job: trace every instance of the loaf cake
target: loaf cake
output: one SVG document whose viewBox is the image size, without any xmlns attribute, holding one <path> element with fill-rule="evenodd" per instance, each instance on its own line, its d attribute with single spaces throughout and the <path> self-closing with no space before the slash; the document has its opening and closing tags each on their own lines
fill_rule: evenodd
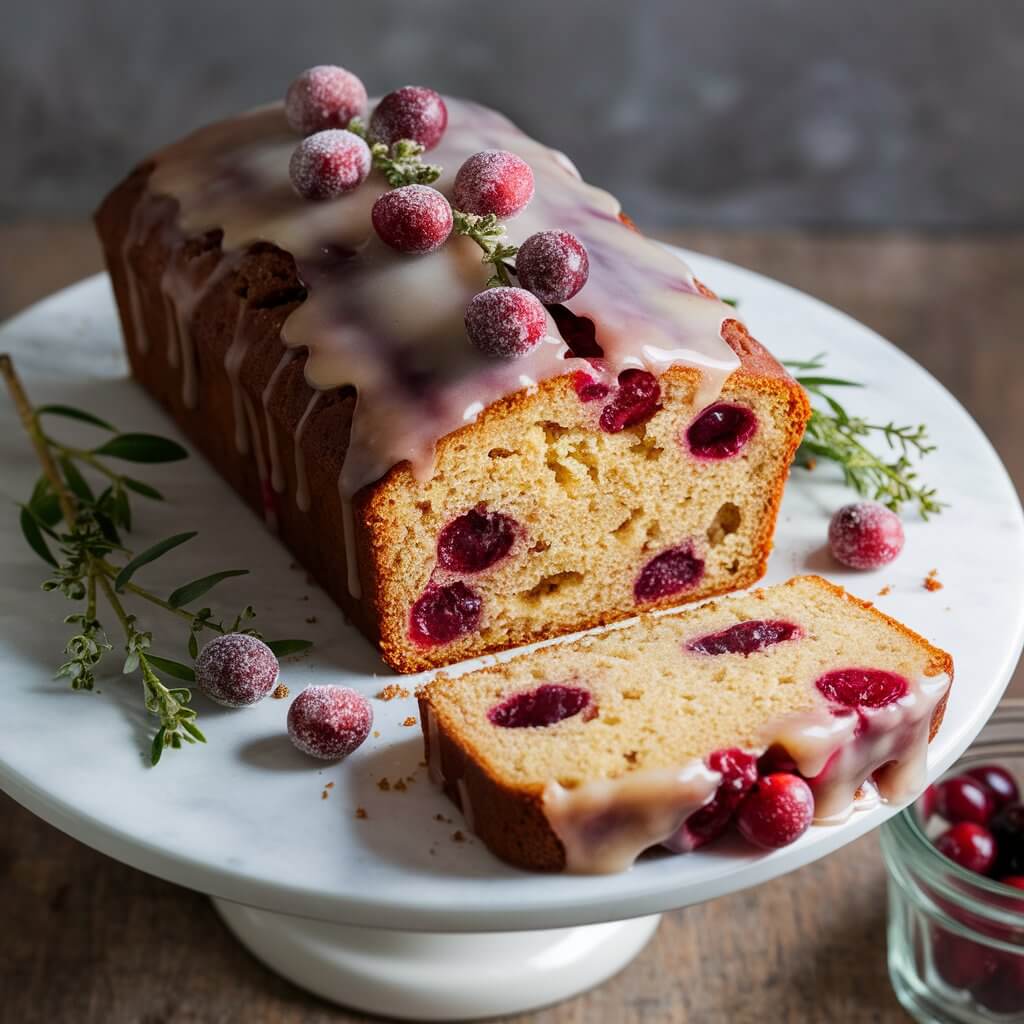
<svg viewBox="0 0 1024 1024">
<path fill-rule="evenodd" d="M 440 675 L 418 692 L 430 775 L 462 810 L 469 825 L 498 857 L 528 869 L 609 872 L 627 869 L 641 852 L 657 844 L 685 851 L 722 834 L 737 803 L 738 764 L 750 764 L 749 786 L 758 776 L 784 769 L 803 777 L 813 794 L 816 821 L 841 821 L 873 789 L 886 801 L 908 801 L 924 787 L 927 745 L 940 725 L 952 676 L 952 658 L 897 622 L 818 577 L 810 576 L 670 614 L 653 616 L 567 644 L 550 645 L 501 664 L 456 677 Z"/>
<path fill-rule="evenodd" d="M 467 101 L 436 97 L 447 115 L 443 133 L 424 158 L 442 169 L 434 188 L 451 200 L 457 171 L 473 153 L 498 150 L 516 154 L 532 168 L 532 200 L 504 225 L 511 245 L 545 231 L 570 230 L 587 251 L 590 278 L 574 298 L 542 307 L 544 337 L 522 358 L 495 359 L 469 345 L 463 313 L 491 272 L 471 238 L 456 235 L 425 256 L 398 253 L 375 234 L 370 212 L 390 185 L 378 169 L 339 198 L 313 202 L 291 187 L 288 170 L 298 141 L 282 104 L 270 105 L 200 130 L 143 163 L 105 199 L 96 216 L 134 377 L 166 408 L 189 439 L 256 510 L 398 672 L 413 672 L 748 586 L 764 573 L 784 481 L 809 412 L 805 394 L 725 304 L 697 280 L 678 257 L 633 229 L 611 196 L 584 183 L 566 157 L 528 138 L 501 115 Z"/>
</svg>

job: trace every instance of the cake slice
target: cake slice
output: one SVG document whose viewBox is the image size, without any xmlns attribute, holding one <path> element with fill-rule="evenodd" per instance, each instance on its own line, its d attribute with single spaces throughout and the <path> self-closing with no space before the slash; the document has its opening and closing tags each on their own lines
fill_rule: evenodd
<svg viewBox="0 0 1024 1024">
<path fill-rule="evenodd" d="M 838 821 L 852 811 L 858 791 L 870 782 L 884 800 L 903 803 L 924 787 L 927 744 L 940 726 L 952 673 L 952 658 L 891 618 L 818 577 L 810 576 L 664 616 L 645 616 L 633 625 L 527 653 L 503 664 L 456 677 L 439 676 L 419 691 L 421 715 L 431 776 L 462 810 L 469 825 L 498 857 L 528 869 L 609 872 L 627 869 L 642 851 L 661 842 L 677 850 L 691 849 L 725 831 L 738 787 L 749 786 L 756 774 L 784 770 L 801 774 L 814 794 L 816 821 Z"/>
</svg>

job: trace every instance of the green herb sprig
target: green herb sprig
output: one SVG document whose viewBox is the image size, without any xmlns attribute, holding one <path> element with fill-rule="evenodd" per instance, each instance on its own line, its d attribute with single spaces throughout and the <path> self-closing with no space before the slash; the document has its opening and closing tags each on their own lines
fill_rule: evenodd
<svg viewBox="0 0 1024 1024">
<path fill-rule="evenodd" d="M 135 572 L 197 536 L 194 532 L 174 534 L 134 556 L 122 541 L 122 534 L 132 531 L 131 494 L 162 501 L 160 491 L 111 467 L 107 459 L 153 464 L 186 459 L 187 451 L 170 439 L 148 434 L 119 432 L 111 423 L 91 413 L 64 404 L 32 407 L 9 356 L 0 354 L 0 370 L 43 471 L 27 502 L 20 506 L 20 524 L 27 544 L 52 570 L 42 585 L 43 591 L 59 591 L 72 602 L 84 602 L 84 609 L 68 615 L 63 621 L 77 629 L 64 646 L 65 659 L 55 676 L 68 679 L 73 690 L 93 690 L 100 661 L 113 647 L 99 617 L 100 597 L 114 614 L 123 635 L 125 656 L 123 674 L 140 674 L 145 709 L 159 721 L 150 748 L 150 762 L 157 765 L 164 749 L 207 740 L 197 724 L 189 688 L 165 684 L 160 675 L 191 684 L 196 679 L 191 665 L 153 654 L 151 633 L 139 628 L 136 616 L 125 607 L 127 595 L 139 599 L 174 615 L 187 625 L 187 648 L 193 661 L 199 651 L 198 637 L 204 630 L 222 634 L 240 631 L 260 636 L 249 624 L 256 613 L 248 605 L 227 625 L 208 608 L 192 611 L 187 608 L 225 579 L 249 573 L 244 569 L 224 570 L 186 583 L 164 598 L 134 582 Z M 109 433 L 109 438 L 95 448 L 85 449 L 64 443 L 49 435 L 45 426 L 53 417 L 84 423 Z M 269 645 L 279 656 L 310 648 L 307 640 L 270 641 Z M 101 478 L 105 486 L 97 492 L 85 473 Z"/>
<path fill-rule="evenodd" d="M 784 365 L 795 372 L 795 378 L 812 397 L 820 399 L 826 407 L 814 406 L 796 459 L 810 466 L 815 457 L 831 460 L 840 467 L 846 484 L 862 495 L 878 501 L 898 513 L 904 503 L 916 503 L 923 520 L 940 512 L 945 503 L 938 501 L 936 489 L 920 483 L 912 459 L 929 455 L 936 447 L 929 442 L 926 425 L 899 426 L 891 421 L 880 425 L 852 415 L 825 389 L 862 387 L 858 382 L 822 375 L 815 372 L 825 368 L 824 353 L 809 360 L 783 360 Z M 875 454 L 860 440 L 872 436 L 881 436 L 896 457 L 888 460 Z"/>
<path fill-rule="evenodd" d="M 426 149 L 423 145 L 412 140 L 406 139 L 399 140 L 390 146 L 381 142 L 373 143 L 369 142 L 366 127 L 361 118 L 355 117 L 350 120 L 347 129 L 368 143 L 374 168 L 382 172 L 389 185 L 397 187 L 413 184 L 432 184 L 440 175 L 442 169 L 438 166 L 424 163 L 421 158 Z"/>
<path fill-rule="evenodd" d="M 486 283 L 486 287 L 505 286 L 512 286 L 511 274 L 515 271 L 506 261 L 517 255 L 518 247 L 508 243 L 504 226 L 495 214 L 479 215 L 453 210 L 453 233 L 471 238 L 483 251 L 482 263 L 493 267 L 493 273 Z"/>
</svg>

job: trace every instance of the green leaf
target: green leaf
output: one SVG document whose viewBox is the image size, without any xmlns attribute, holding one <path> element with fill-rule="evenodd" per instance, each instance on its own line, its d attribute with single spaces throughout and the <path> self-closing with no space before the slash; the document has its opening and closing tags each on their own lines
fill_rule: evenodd
<svg viewBox="0 0 1024 1024">
<path fill-rule="evenodd" d="M 129 477 L 121 477 L 121 482 L 125 488 L 146 497 L 156 500 L 164 500 L 163 496 L 158 490 L 147 484 Z"/>
<path fill-rule="evenodd" d="M 45 476 L 41 476 L 34 487 L 28 506 L 34 517 L 42 526 L 49 527 L 55 526 L 64 517 L 59 501 L 51 488 L 49 481 Z"/>
<path fill-rule="evenodd" d="M 245 575 L 250 571 L 246 569 L 237 569 L 218 572 L 192 581 L 180 587 L 173 592 L 168 599 L 168 603 L 175 608 L 186 606 L 206 593 L 224 579 Z"/>
<path fill-rule="evenodd" d="M 198 727 L 192 722 L 187 720 L 183 720 L 180 725 L 199 742 L 206 743 L 206 737 Z"/>
<path fill-rule="evenodd" d="M 134 558 L 122 568 L 115 579 L 114 584 L 116 591 L 121 592 L 124 586 L 139 568 L 157 559 L 174 548 L 190 540 L 197 535 L 197 531 L 190 531 L 169 537 L 153 545 Z"/>
<path fill-rule="evenodd" d="M 74 463 L 70 458 L 62 457 L 59 461 L 65 480 L 70 490 L 79 498 L 91 504 L 94 500 L 93 491 Z"/>
<path fill-rule="evenodd" d="M 150 762 L 152 766 L 156 766 L 160 760 L 164 748 L 165 740 L 166 728 L 162 726 L 154 736 L 152 741 Z"/>
<path fill-rule="evenodd" d="M 147 652 L 146 659 L 152 666 L 167 675 L 191 683 L 195 683 L 195 674 L 193 669 L 189 666 L 171 659 L 163 658 Z"/>
<path fill-rule="evenodd" d="M 21 528 L 26 541 L 39 557 L 56 568 L 58 563 L 50 552 L 39 526 L 32 514 L 27 507 L 21 505 L 20 520 Z"/>
<path fill-rule="evenodd" d="M 111 432 L 116 432 L 116 428 L 106 421 L 88 412 L 70 406 L 59 404 L 43 405 L 36 409 L 36 416 L 49 415 L 55 415 L 80 421 L 96 426 Z"/>
<path fill-rule="evenodd" d="M 811 389 L 828 386 L 849 387 L 864 387 L 861 383 L 843 379 L 820 376 L 797 376 L 797 381 L 806 388 Z"/>
<path fill-rule="evenodd" d="M 126 530 L 130 532 L 132 527 L 132 521 L 130 504 L 126 492 L 121 488 L 116 488 L 113 493 L 113 503 L 116 516 L 116 522 Z"/>
<path fill-rule="evenodd" d="M 188 453 L 183 447 L 172 440 L 154 435 L 138 433 L 129 433 L 118 435 L 100 447 L 93 450 L 93 454 L 107 456 L 140 463 L 162 463 L 182 460 L 188 457 Z"/>
<path fill-rule="evenodd" d="M 189 653 L 193 660 L 198 656 L 199 650 L 196 634 L 194 631 L 189 634 L 188 647 Z"/>
<path fill-rule="evenodd" d="M 295 639 L 286 639 L 282 640 L 267 641 L 267 645 L 277 657 L 283 657 L 301 652 L 310 649 L 314 644 L 310 641 Z"/>
<path fill-rule="evenodd" d="M 734 297 L 720 297 L 720 301 L 734 308 L 737 308 L 739 304 L 739 300 Z"/>
</svg>

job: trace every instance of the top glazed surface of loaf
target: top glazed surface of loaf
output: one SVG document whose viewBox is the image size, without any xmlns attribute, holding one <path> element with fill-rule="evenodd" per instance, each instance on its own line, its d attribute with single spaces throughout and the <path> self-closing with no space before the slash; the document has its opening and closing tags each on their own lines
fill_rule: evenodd
<svg viewBox="0 0 1024 1024">
<path fill-rule="evenodd" d="M 179 205 L 179 226 L 187 236 L 219 228 L 228 264 L 252 242 L 271 242 L 292 255 L 309 296 L 284 325 L 285 344 L 308 349 L 307 380 L 320 391 L 352 385 L 360 396 L 340 488 L 349 495 L 406 459 L 419 477 L 430 473 L 436 441 L 474 419 L 492 401 L 575 369 L 613 381 L 621 370 L 636 366 L 658 374 L 674 363 L 695 366 L 702 371 L 702 396 L 709 402 L 740 361 L 722 338 L 722 323 L 737 316 L 731 307 L 701 293 L 685 262 L 623 224 L 617 200 L 583 182 L 566 157 L 527 137 L 501 115 L 466 101 L 447 99 L 450 120 L 444 138 L 424 158 L 444 169 L 435 186 L 450 198 L 456 172 L 467 157 L 483 149 L 507 149 L 525 159 L 534 171 L 535 196 L 525 210 L 505 223 L 509 240 L 518 245 L 537 230 L 571 230 L 585 243 L 590 259 L 590 280 L 567 305 L 575 315 L 592 319 L 604 357 L 599 361 L 575 358 L 549 317 L 548 336 L 529 354 L 516 360 L 494 360 L 479 353 L 467 340 L 462 319 L 467 302 L 485 286 L 489 272 L 472 240 L 453 236 L 439 251 L 423 256 L 401 255 L 386 247 L 373 232 L 369 211 L 388 186 L 378 171 L 352 193 L 326 203 L 303 200 L 290 187 L 287 165 L 298 138 L 288 130 L 280 104 L 266 107 L 203 129 L 156 154 L 148 191 L 176 199 Z"/>
</svg>

